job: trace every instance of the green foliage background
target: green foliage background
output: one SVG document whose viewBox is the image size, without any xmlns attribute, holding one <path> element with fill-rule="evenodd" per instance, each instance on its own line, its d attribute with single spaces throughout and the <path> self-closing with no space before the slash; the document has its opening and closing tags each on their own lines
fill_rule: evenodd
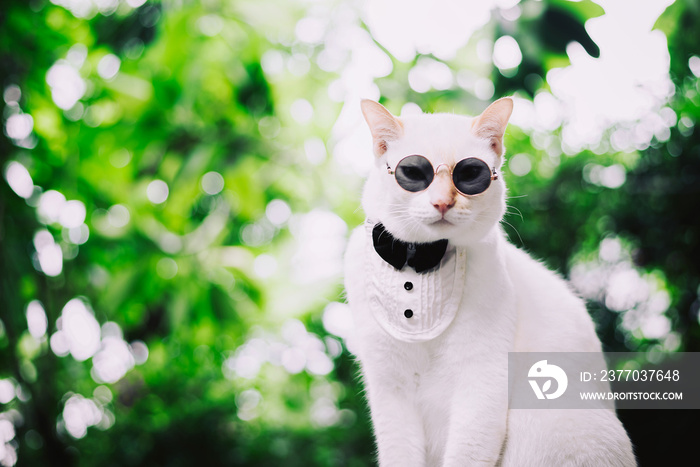
<svg viewBox="0 0 700 467">
<path fill-rule="evenodd" d="M 0 78 L 3 89 L 18 85 L 22 95 L 16 103 L 2 102 L 4 122 L 17 111 L 33 118 L 31 141 L 19 144 L 5 133 L 0 139 L 0 158 L 5 171 L 10 161 L 20 161 L 43 192 L 55 190 L 87 207 L 88 242 L 77 245 L 68 240 L 66 229 L 37 215 L 37 194 L 26 201 L 0 182 L 0 378 L 10 382 L 15 395 L 0 407 L 3 420 L 11 420 L 14 432 L 4 445 L 16 454 L 17 465 L 215 465 L 360 466 L 373 464 L 373 445 L 367 412 L 352 356 L 324 326 L 322 315 L 329 303 L 343 301 L 341 281 L 337 274 L 311 284 L 295 283 L 295 216 L 314 211 L 336 213 L 350 228 L 363 221 L 359 207 L 360 178 L 343 173 L 331 156 L 312 164 L 303 152 L 309 138 L 321 139 L 332 154 L 331 130 L 343 105 L 328 98 L 327 88 L 339 77 L 316 64 L 324 45 L 298 42 L 294 28 L 312 6 L 304 2 L 258 1 L 149 1 L 135 8 L 122 1 L 115 10 L 79 18 L 64 7 L 42 0 L 9 0 L 0 11 Z M 633 153 L 581 153 L 561 158 L 557 164 L 521 177 L 506 174 L 514 209 L 504 225 L 512 240 L 567 276 L 575 263 L 595 260 L 602 240 L 617 237 L 640 272 L 655 279 L 671 298 L 667 312 L 675 339 L 672 351 L 700 351 L 700 330 L 698 325 L 700 145 L 698 133 L 678 122 L 668 140 Z M 449 66 L 453 71 L 468 68 L 493 80 L 497 96 L 516 93 L 526 99 L 547 88 L 546 72 L 567 64 L 566 45 L 575 39 L 594 57 L 599 51 L 582 24 L 603 12 L 595 3 L 525 0 L 522 6 L 538 4 L 534 12 L 506 25 L 496 14 Z M 65 304 L 80 296 L 100 324 L 116 323 L 127 343 L 145 342 L 149 357 L 114 383 L 97 383 L 90 362 L 54 355 L 50 343 Z M 667 105 L 693 123 L 700 118 L 699 80 L 688 68 L 688 59 L 700 51 L 692 33 L 700 28 L 698 5 L 690 0 L 678 0 L 663 14 L 656 26 L 668 36 L 675 95 Z M 334 363 L 331 372 L 289 372 L 280 364 L 264 363 L 254 377 L 242 377 L 227 366 L 250 342 L 285 343 L 284 331 L 297 327 L 300 320 L 311 345 Z M 408 86 L 408 73 L 421 57 L 408 64 L 392 58 L 393 74 L 376 80 L 385 104 L 396 113 L 406 101 L 418 103 L 423 110 L 476 114 L 488 104 L 461 88 L 417 93 Z M 669 344 L 620 327 L 621 315 L 607 308 L 604 295 L 589 303 L 607 350 L 658 351 Z M 506 33 L 518 39 L 525 58 L 515 74 L 504 76 L 494 66 L 473 65 L 474 42 L 483 37 L 494 39 Z M 88 85 L 78 107 L 63 111 L 54 104 L 46 72 L 73 53 L 84 57 L 75 69 Z M 103 417 L 80 438 L 65 430 L 64 408 L 74 394 L 95 401 Z M 54 278 L 43 274 L 33 263 L 35 232 L 46 228 L 63 250 L 63 272 Z M 552 163 L 545 149 L 535 149 L 529 133 L 511 125 L 506 143 L 510 154 L 529 153 L 535 167 Z M 643 464 L 655 465 L 648 440 L 660 440 L 660 430 L 638 425 L 634 414 L 623 415 Z M 623 164 L 627 182 L 614 190 L 591 183 L 585 175 L 592 161 L 599 165 Z M 269 76 L 260 63 L 270 49 L 300 60 L 308 72 L 288 70 Z M 41 339 L 30 336 L 25 313 L 31 300 L 40 301 L 48 319 L 48 334 Z M 674 434 L 677 447 L 692 430 L 683 415 L 667 418 L 656 412 L 657 425 Z M 305 126 L 294 120 L 287 109 L 301 97 L 311 103 L 314 118 Z M 285 202 L 293 214 L 289 221 L 272 223 L 265 211 L 274 200 Z M 152 180 L 163 180 L 170 189 L 166 203 L 154 204 L 146 195 Z M 110 53 L 121 59 L 119 73 L 105 80 L 98 73 L 101 60 Z M 204 174 L 220 173 L 224 189 L 209 195 L 202 187 Z M 117 228 L 110 220 L 115 204 L 128 208 L 129 222 Z M 331 407 L 332 423 L 321 423 L 311 415 L 322 400 Z M 276 261 L 277 271 L 268 277 L 255 272 L 260 256 Z M 242 416 L 247 403 L 245 394 L 259 397 L 254 416 Z M 335 1 L 316 8 L 341 8 L 348 2 Z"/>
</svg>

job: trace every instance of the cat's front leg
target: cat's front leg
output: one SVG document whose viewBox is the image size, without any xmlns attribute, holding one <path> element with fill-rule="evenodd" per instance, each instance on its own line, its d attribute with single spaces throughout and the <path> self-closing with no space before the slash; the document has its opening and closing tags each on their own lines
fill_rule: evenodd
<svg viewBox="0 0 700 467">
<path fill-rule="evenodd" d="M 467 377 L 460 381 L 452 403 L 446 447 L 442 467 L 493 466 L 497 463 L 505 440 L 508 403 L 507 394 L 502 388 L 507 387 L 507 374 L 501 371 L 497 373 L 484 369 L 480 371 L 471 372 L 471 377 Z"/>
<path fill-rule="evenodd" d="M 372 420 L 377 447 L 378 461 L 380 467 L 425 467 L 425 442 L 423 425 L 419 414 L 415 406 L 399 387 L 378 387 L 376 380 L 374 385 L 371 381 L 367 386 Z"/>
</svg>

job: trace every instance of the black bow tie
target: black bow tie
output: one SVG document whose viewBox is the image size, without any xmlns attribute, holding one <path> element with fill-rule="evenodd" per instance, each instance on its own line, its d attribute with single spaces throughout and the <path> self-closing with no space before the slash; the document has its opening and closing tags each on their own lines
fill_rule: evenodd
<svg viewBox="0 0 700 467">
<path fill-rule="evenodd" d="M 407 262 L 409 267 L 414 268 L 417 273 L 423 273 L 436 267 L 442 259 L 446 251 L 448 240 L 444 239 L 431 243 L 407 243 L 393 237 L 380 222 L 373 229 L 372 235 L 374 248 L 381 258 L 395 268 L 400 270 Z"/>
</svg>

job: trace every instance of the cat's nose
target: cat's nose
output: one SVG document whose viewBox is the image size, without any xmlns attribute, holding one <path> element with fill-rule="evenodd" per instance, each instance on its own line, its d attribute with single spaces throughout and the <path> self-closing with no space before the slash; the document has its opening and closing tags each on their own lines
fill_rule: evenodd
<svg viewBox="0 0 700 467">
<path fill-rule="evenodd" d="M 437 175 L 431 186 L 430 201 L 436 210 L 444 217 L 448 210 L 454 206 L 456 202 L 456 192 L 448 170 L 447 170 L 442 173 Z"/>
<path fill-rule="evenodd" d="M 452 208 L 455 204 L 455 200 L 454 199 L 450 201 L 440 200 L 433 203 L 433 206 L 444 216 L 447 211 Z"/>
</svg>

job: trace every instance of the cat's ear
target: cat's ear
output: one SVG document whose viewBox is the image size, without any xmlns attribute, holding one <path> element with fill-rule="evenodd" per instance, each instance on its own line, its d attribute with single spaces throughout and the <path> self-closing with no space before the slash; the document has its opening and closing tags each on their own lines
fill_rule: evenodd
<svg viewBox="0 0 700 467">
<path fill-rule="evenodd" d="M 513 109 L 513 100 L 509 97 L 505 97 L 494 102 L 477 117 L 475 117 L 472 123 L 472 133 L 481 138 L 488 139 L 494 152 L 499 156 L 502 156 L 504 151 L 503 140 L 504 133 Z"/>
<path fill-rule="evenodd" d="M 362 99 L 361 104 L 362 112 L 371 132 L 373 140 L 373 149 L 376 156 L 380 158 L 387 150 L 389 142 L 399 139 L 403 134 L 403 125 L 400 120 L 391 114 L 387 109 L 377 102 L 367 99 Z"/>
</svg>

